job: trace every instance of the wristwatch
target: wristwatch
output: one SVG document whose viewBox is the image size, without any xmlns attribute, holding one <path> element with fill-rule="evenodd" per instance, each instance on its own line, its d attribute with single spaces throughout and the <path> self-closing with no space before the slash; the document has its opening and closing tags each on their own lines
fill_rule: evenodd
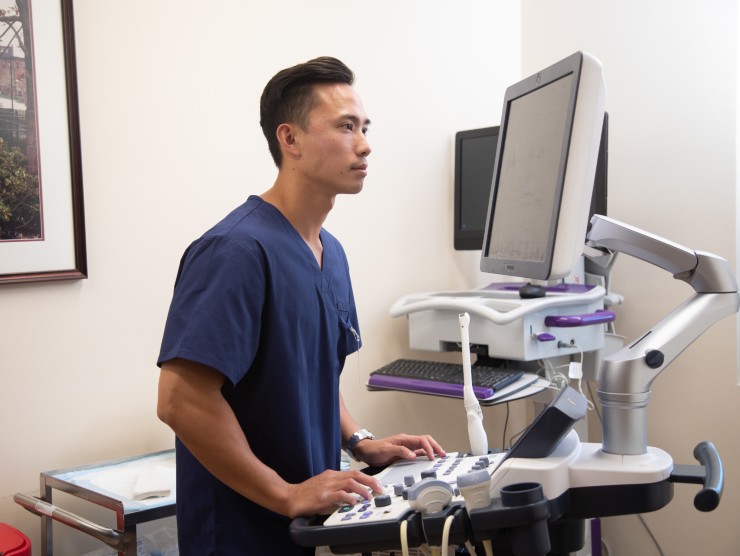
<svg viewBox="0 0 740 556">
<path fill-rule="evenodd" d="M 349 455 L 356 461 L 361 461 L 354 455 L 354 450 L 358 443 L 363 440 L 368 439 L 376 439 L 374 435 L 365 429 L 361 429 L 350 436 L 346 444 L 346 450 Z"/>
</svg>

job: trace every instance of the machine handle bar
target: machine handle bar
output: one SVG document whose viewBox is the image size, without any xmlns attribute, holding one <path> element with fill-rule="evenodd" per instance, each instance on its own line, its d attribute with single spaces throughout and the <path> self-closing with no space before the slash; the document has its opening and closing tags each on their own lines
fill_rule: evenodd
<svg viewBox="0 0 740 556">
<path fill-rule="evenodd" d="M 612 322 L 617 318 L 614 312 L 606 310 L 597 310 L 596 312 L 578 315 L 568 315 L 546 316 L 544 322 L 546 326 L 553 327 L 576 327 L 607 323 Z"/>
<path fill-rule="evenodd" d="M 14 501 L 32 513 L 41 516 L 45 516 L 85 533 L 101 541 L 107 545 L 119 551 L 124 551 L 122 535 L 114 529 L 106 528 L 66 510 L 35 497 L 18 493 L 14 495 Z"/>
<path fill-rule="evenodd" d="M 694 448 L 693 455 L 701 464 L 705 469 L 706 475 L 703 487 L 695 497 L 694 504 L 698 510 L 706 512 L 714 510 L 718 505 L 722 494 L 724 483 L 724 476 L 722 463 L 718 453 L 713 443 L 707 441 L 703 441 Z"/>
<path fill-rule="evenodd" d="M 715 446 L 711 442 L 703 441 L 694 448 L 693 455 L 701 465 L 674 465 L 670 479 L 673 482 L 697 484 L 702 484 L 703 488 L 698 492 L 694 499 L 694 505 L 696 509 L 705 512 L 713 511 L 719 504 L 722 494 L 724 483 L 723 465 Z"/>
</svg>

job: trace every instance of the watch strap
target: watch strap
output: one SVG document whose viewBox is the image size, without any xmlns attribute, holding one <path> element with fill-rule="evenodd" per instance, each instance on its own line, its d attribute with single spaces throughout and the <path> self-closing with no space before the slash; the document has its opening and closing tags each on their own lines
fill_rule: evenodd
<svg viewBox="0 0 740 556">
<path fill-rule="evenodd" d="M 355 448 L 360 441 L 367 439 L 375 439 L 375 436 L 366 429 L 360 429 L 360 430 L 352 434 L 347 441 L 346 446 L 346 451 L 351 457 L 357 461 L 360 461 L 354 453 Z"/>
</svg>

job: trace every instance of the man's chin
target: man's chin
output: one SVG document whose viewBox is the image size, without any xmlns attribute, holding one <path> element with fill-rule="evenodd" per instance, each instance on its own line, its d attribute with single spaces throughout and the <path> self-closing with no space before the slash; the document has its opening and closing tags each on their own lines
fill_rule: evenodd
<svg viewBox="0 0 740 556">
<path fill-rule="evenodd" d="M 352 195 L 360 193 L 363 190 L 364 184 L 360 184 L 352 187 L 348 187 L 344 192 L 346 194 Z"/>
</svg>

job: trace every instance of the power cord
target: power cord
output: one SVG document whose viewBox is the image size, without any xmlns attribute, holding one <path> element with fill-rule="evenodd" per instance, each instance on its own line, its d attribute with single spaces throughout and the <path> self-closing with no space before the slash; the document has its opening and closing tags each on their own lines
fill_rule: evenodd
<svg viewBox="0 0 740 556">
<path fill-rule="evenodd" d="M 601 413 L 596 403 L 596 399 L 593 393 L 592 388 L 590 382 L 587 381 L 587 389 L 589 393 L 589 397 L 593 404 L 594 410 L 598 418 L 599 423 L 601 424 L 602 422 L 602 418 Z"/>
<path fill-rule="evenodd" d="M 662 548 L 644 518 L 641 514 L 637 514 L 637 517 L 642 524 L 648 534 L 652 540 L 656 547 L 659 552 L 660 556 L 664 556 Z"/>
<path fill-rule="evenodd" d="M 573 380 L 576 380 L 578 391 L 586 398 L 588 409 L 593 411 L 594 407 L 593 402 L 586 397 L 583 391 L 582 385 L 583 373 L 582 369 L 584 356 L 583 351 L 580 347 L 575 344 L 570 344 L 574 347 L 579 350 L 580 358 L 578 362 L 571 361 L 568 366 L 568 377 Z"/>
<path fill-rule="evenodd" d="M 506 406 L 506 412 L 503 430 L 502 439 L 502 451 L 506 449 L 506 434 L 508 426 L 509 419 L 510 413 L 510 405 L 507 401 Z"/>
<path fill-rule="evenodd" d="M 539 367 L 544 370 L 546 379 L 550 382 L 548 388 L 559 391 L 573 380 L 575 380 L 577 389 L 586 399 L 589 410 L 594 410 L 594 403 L 584 394 L 582 386 L 583 371 L 582 370 L 584 354 L 581 348 L 577 345 L 569 342 L 568 347 L 573 347 L 579 350 L 579 361 L 570 361 L 566 364 L 560 365 L 555 368 L 549 359 L 539 360 Z M 567 375 L 559 371 L 567 369 Z"/>
</svg>

